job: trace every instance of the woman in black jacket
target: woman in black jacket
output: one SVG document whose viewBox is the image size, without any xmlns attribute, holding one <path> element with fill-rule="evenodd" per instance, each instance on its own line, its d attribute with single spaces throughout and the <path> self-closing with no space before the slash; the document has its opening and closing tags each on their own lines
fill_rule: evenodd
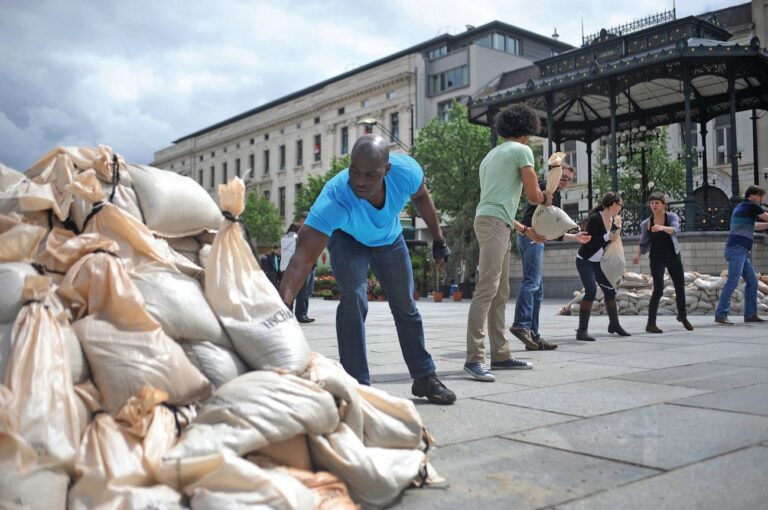
<svg viewBox="0 0 768 510">
<path fill-rule="evenodd" d="M 622 207 L 622 199 L 617 193 L 609 192 L 603 198 L 600 204 L 591 210 L 587 223 L 587 233 L 591 236 L 591 240 L 579 248 L 576 260 L 576 264 L 585 292 L 580 305 L 579 323 L 576 338 L 583 341 L 595 341 L 594 337 L 589 333 L 588 328 L 593 302 L 595 298 L 598 284 L 602 288 L 605 300 L 605 305 L 609 318 L 608 333 L 616 333 L 621 336 L 632 336 L 623 329 L 619 322 L 615 288 L 602 271 L 600 263 L 605 249 L 610 242 L 616 240 L 620 235 L 620 229 L 613 224 L 613 218 L 618 215 Z"/>
</svg>

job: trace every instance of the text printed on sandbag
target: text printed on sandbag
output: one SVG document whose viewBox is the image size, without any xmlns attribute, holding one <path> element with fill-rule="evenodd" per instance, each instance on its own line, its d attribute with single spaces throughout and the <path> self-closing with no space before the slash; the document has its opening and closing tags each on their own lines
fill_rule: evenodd
<svg viewBox="0 0 768 510">
<path fill-rule="evenodd" d="M 277 312 L 271 316 L 266 318 L 262 323 L 267 329 L 271 329 L 279 325 L 294 316 L 293 312 L 288 309 L 284 309 Z"/>
</svg>

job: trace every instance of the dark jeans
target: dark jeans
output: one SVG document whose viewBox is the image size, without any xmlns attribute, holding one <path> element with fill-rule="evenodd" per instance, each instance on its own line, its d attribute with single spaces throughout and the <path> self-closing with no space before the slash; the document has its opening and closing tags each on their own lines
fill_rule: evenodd
<svg viewBox="0 0 768 510">
<path fill-rule="evenodd" d="M 522 280 L 516 302 L 513 326 L 530 330 L 534 338 L 539 337 L 539 322 L 540 308 L 544 293 L 542 273 L 544 252 L 544 243 L 534 243 L 525 235 L 518 235 L 515 240 L 522 264 Z"/>
<path fill-rule="evenodd" d="M 606 300 L 614 300 L 616 296 L 616 291 L 602 271 L 601 267 L 599 262 L 594 262 L 584 259 L 576 258 L 576 267 L 585 290 L 583 301 L 594 302 L 596 295 L 598 283 L 603 291 Z"/>
<path fill-rule="evenodd" d="M 315 272 L 315 268 L 314 265 L 297 295 L 295 302 L 295 314 L 297 318 L 307 318 L 308 308 L 308 302 L 314 290 Z"/>
<path fill-rule="evenodd" d="M 650 259 L 650 267 L 653 280 L 653 290 L 648 309 L 648 318 L 649 322 L 656 320 L 659 303 L 664 289 L 664 279 L 665 269 L 669 271 L 675 290 L 678 316 L 686 316 L 685 282 L 684 277 L 684 270 L 681 258 L 679 254 L 671 253 L 658 255 L 651 254 Z"/>
<path fill-rule="evenodd" d="M 329 247 L 332 269 L 341 293 L 341 299 L 337 309 L 336 326 L 340 361 L 345 370 L 362 384 L 370 385 L 370 376 L 368 368 L 365 337 L 365 321 L 368 309 L 367 292 L 367 273 L 369 264 L 382 288 L 393 316 L 402 353 L 411 377 L 415 379 L 432 375 L 436 370 L 431 356 L 426 349 L 422 321 L 413 298 L 413 279 L 410 258 L 402 234 L 391 245 L 378 247 L 366 246 L 341 230 L 335 230 L 330 238 Z"/>
</svg>

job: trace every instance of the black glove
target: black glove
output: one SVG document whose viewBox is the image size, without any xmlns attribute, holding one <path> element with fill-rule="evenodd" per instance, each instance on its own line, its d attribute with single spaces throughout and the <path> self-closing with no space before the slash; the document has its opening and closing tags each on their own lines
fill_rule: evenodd
<svg viewBox="0 0 768 510">
<path fill-rule="evenodd" d="M 448 246 L 445 240 L 434 240 L 432 244 L 432 251 L 434 259 L 438 262 L 442 260 L 446 262 L 450 259 L 451 255 L 451 251 Z"/>
</svg>

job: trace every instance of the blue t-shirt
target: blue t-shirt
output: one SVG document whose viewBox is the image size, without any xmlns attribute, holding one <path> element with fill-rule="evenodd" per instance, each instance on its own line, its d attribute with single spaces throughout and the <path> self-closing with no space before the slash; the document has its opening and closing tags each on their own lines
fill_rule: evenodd
<svg viewBox="0 0 768 510">
<path fill-rule="evenodd" d="M 402 232 L 399 214 L 412 195 L 418 191 L 424 179 L 423 170 L 416 160 L 407 155 L 392 153 L 389 157 L 391 168 L 384 178 L 386 194 L 384 206 L 379 210 L 367 201 L 356 196 L 349 184 L 349 168 L 345 169 L 328 181 L 312 206 L 304 223 L 328 236 L 336 229 L 342 230 L 364 245 L 374 247 L 392 244 Z"/>
<path fill-rule="evenodd" d="M 752 249 L 754 234 L 754 228 L 757 217 L 765 212 L 762 208 L 749 200 L 746 200 L 735 207 L 731 217 L 730 226 L 730 231 L 726 246 L 743 246 L 748 250 Z"/>
</svg>

